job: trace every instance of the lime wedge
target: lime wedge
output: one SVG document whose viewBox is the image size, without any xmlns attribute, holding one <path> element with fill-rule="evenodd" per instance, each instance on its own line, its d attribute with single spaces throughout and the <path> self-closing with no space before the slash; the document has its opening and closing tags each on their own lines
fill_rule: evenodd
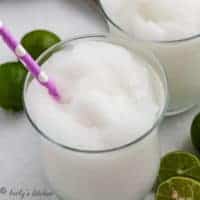
<svg viewBox="0 0 200 200">
<path fill-rule="evenodd" d="M 200 113 L 196 116 L 195 117 L 192 123 L 191 130 L 191 137 L 193 145 L 198 152 L 200 152 Z"/>
<path fill-rule="evenodd" d="M 163 182 L 159 187 L 156 196 L 155 200 L 199 200 L 200 198 L 200 183 L 197 181 L 190 178 L 179 177 L 175 177 Z"/>
<path fill-rule="evenodd" d="M 38 58 L 41 54 L 42 53 L 49 48 L 60 41 L 60 38 L 55 34 L 49 31 L 45 30 L 35 30 L 33 31 L 28 33 L 22 38 L 21 42 L 22 44 L 25 48 L 32 56 L 34 59 Z"/>
<path fill-rule="evenodd" d="M 162 158 L 160 168 L 158 180 L 158 184 L 159 184 L 168 179 L 172 177 L 177 176 L 192 178 L 197 180 L 200 181 L 200 162 L 198 158 L 194 155 L 190 153 L 186 152 L 182 152 L 176 151 L 178 152 L 173 152 L 168 154 L 164 157 Z"/>
<path fill-rule="evenodd" d="M 16 111 L 20 111 L 23 109 L 23 105 L 22 96 L 24 83 L 26 76 L 27 72 L 26 70 L 21 63 L 17 62 L 11 62 L 0 65 L 0 106 L 5 109 L 8 110 Z"/>
</svg>

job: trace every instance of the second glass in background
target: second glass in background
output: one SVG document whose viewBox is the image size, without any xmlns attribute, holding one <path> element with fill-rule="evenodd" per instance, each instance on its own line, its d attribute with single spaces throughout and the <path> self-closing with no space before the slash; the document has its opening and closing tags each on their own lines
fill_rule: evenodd
<svg viewBox="0 0 200 200">
<path fill-rule="evenodd" d="M 169 88 L 170 97 L 170 101 L 168 110 L 167 115 L 173 115 L 187 111 L 199 102 L 200 94 L 200 80 L 199 76 L 200 72 L 200 35 L 197 35 L 190 37 L 178 40 L 164 41 L 139 40 L 138 38 L 133 37 L 133 35 L 126 30 L 119 26 L 116 20 L 115 22 L 110 14 L 109 16 L 104 7 L 103 1 L 99 0 L 100 7 L 104 15 L 108 22 L 110 30 L 110 34 L 116 36 L 129 35 L 132 39 L 143 43 L 144 47 L 152 50 L 158 58 L 164 67 L 167 73 Z"/>
</svg>

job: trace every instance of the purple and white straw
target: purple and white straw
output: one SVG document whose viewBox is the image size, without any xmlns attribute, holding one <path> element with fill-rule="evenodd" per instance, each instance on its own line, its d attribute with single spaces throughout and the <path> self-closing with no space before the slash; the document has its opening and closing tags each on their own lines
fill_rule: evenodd
<svg viewBox="0 0 200 200">
<path fill-rule="evenodd" d="M 54 97 L 56 100 L 60 100 L 60 95 L 57 88 L 55 84 L 48 76 L 45 72 L 41 70 L 41 69 L 37 63 L 18 41 L 11 33 L 3 24 L 0 20 L 0 36 L 2 36 L 2 38 L 7 45 L 22 63 L 32 75 L 35 78 L 39 81 L 39 83 L 48 89 L 50 95 Z"/>
</svg>

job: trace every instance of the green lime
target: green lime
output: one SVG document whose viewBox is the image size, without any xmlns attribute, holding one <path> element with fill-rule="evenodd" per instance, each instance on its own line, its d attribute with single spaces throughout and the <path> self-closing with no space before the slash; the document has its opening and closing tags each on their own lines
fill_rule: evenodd
<svg viewBox="0 0 200 200">
<path fill-rule="evenodd" d="M 0 106 L 7 110 L 18 111 L 22 110 L 23 109 L 22 96 L 23 91 L 23 87 L 27 72 L 26 70 L 21 63 L 17 62 L 10 62 L 8 63 L 7 63 L 0 65 Z"/>
<path fill-rule="evenodd" d="M 174 177 L 164 182 L 159 186 L 156 196 L 156 200 L 199 200 L 200 198 L 200 183 L 197 181 L 190 178 L 180 177 Z"/>
<path fill-rule="evenodd" d="M 175 176 L 179 176 L 191 178 L 195 179 L 199 181 L 200 181 L 200 162 L 198 158 L 194 155 L 190 153 L 177 151 L 178 152 L 173 152 L 168 154 L 162 158 L 160 168 L 158 182 L 159 184 L 165 181 L 170 178 Z"/>
<path fill-rule="evenodd" d="M 41 54 L 42 53 L 49 48 L 60 41 L 60 38 L 55 34 L 46 30 L 35 30 L 33 31 L 28 33 L 22 38 L 21 42 L 22 44 L 25 48 L 32 56 L 34 59 L 38 58 Z"/>
<path fill-rule="evenodd" d="M 200 151 L 200 113 L 194 118 L 191 128 L 191 136 L 192 142 L 195 148 L 199 153 Z"/>
</svg>

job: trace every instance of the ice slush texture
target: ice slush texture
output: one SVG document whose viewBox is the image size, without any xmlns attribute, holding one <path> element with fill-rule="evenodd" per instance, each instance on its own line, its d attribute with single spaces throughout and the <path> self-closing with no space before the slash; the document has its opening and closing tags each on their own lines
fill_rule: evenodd
<svg viewBox="0 0 200 200">
<path fill-rule="evenodd" d="M 163 90 L 161 82 L 157 75 L 149 64 L 143 60 L 137 55 L 132 53 L 123 47 L 109 43 L 94 41 L 89 41 L 85 42 L 81 42 L 61 52 L 55 54 L 43 65 L 43 69 L 51 76 L 53 77 L 62 94 L 62 102 L 59 104 L 50 98 L 46 90 L 39 86 L 39 84 L 34 79 L 29 86 L 27 91 L 26 100 L 28 111 L 37 126 L 49 137 L 55 141 L 64 145 L 74 148 L 94 150 L 100 150 L 114 148 L 128 143 L 140 137 L 153 126 L 162 105 Z"/>
<path fill-rule="evenodd" d="M 102 5 L 109 17 L 123 29 L 133 35 L 142 39 L 153 40 L 172 40 L 181 39 L 196 35 L 200 33 L 200 17 L 199 13 L 200 7 L 200 0 L 161 0 L 101 0 Z"/>
</svg>

